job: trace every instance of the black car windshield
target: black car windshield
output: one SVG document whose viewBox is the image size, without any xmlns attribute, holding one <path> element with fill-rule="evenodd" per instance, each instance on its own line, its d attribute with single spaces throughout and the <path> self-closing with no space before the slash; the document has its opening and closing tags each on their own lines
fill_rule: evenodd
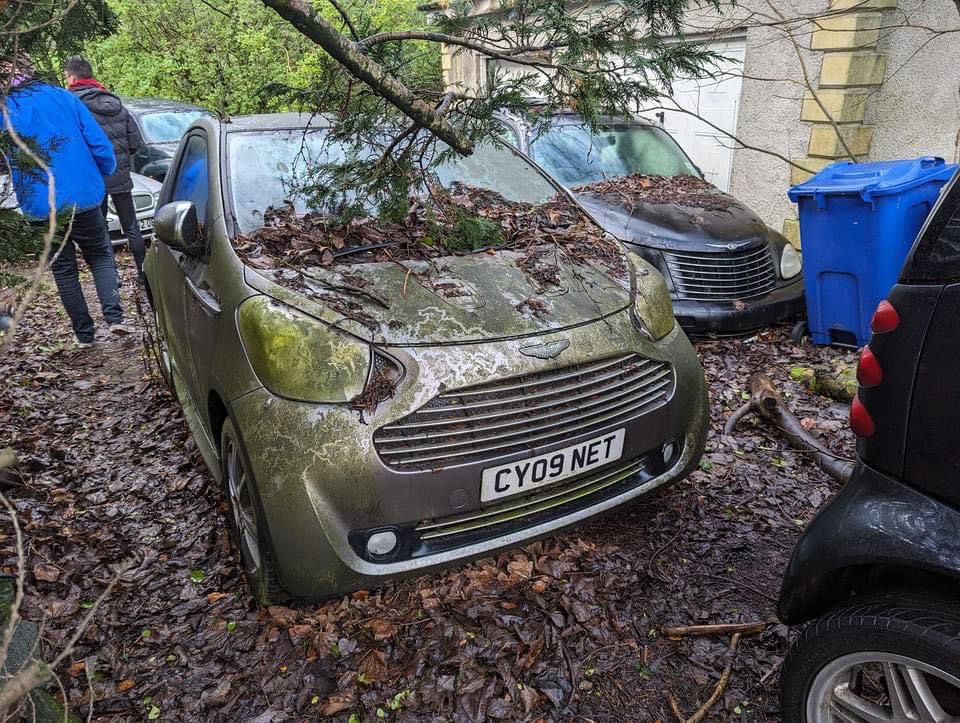
<svg viewBox="0 0 960 723">
<path fill-rule="evenodd" d="M 531 156 L 542 166 L 563 184 L 573 187 L 607 179 L 635 174 L 670 176 L 683 175 L 700 176 L 699 172 L 672 138 L 662 129 L 652 126 L 624 126 L 602 127 L 594 134 L 585 126 L 566 123 L 555 123 L 531 142 Z"/>
<path fill-rule="evenodd" d="M 343 149 L 327 141 L 325 129 L 309 130 L 298 129 L 277 131 L 236 131 L 228 134 L 227 147 L 230 202 L 240 233 L 251 233 L 263 225 L 263 212 L 270 207 L 281 207 L 290 200 L 298 214 L 310 211 L 307 194 L 297 191 L 309 181 L 309 169 L 319 164 L 335 162 L 344 158 Z M 528 161 L 511 149 L 493 144 L 480 144 L 471 156 L 449 160 L 434 170 L 441 184 L 448 186 L 455 182 L 495 191 L 508 200 L 536 204 L 547 202 L 556 195 L 557 189 Z"/>
<path fill-rule="evenodd" d="M 203 116 L 210 115 L 208 112 L 199 110 L 190 110 L 188 111 L 154 112 L 147 113 L 140 116 L 143 133 L 147 142 L 154 143 L 176 142 L 180 140 L 187 128 L 197 119 Z"/>
</svg>

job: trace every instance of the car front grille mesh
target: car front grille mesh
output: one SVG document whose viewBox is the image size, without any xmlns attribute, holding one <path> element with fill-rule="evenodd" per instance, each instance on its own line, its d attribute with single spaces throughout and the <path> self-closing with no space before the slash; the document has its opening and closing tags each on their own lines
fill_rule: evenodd
<svg viewBox="0 0 960 723">
<path fill-rule="evenodd" d="M 552 444 L 599 429 L 627 421 L 661 406 L 670 398 L 674 384 L 673 368 L 667 363 L 629 354 L 539 373 L 505 379 L 440 394 L 415 412 L 374 432 L 374 441 L 378 454 L 388 467 L 404 471 L 433 470 L 455 465 L 490 460 Z"/>
<path fill-rule="evenodd" d="M 747 299 L 765 294 L 774 289 L 776 278 L 774 264 L 769 246 L 763 246 L 746 250 L 716 253 L 682 252 L 663 252 L 679 299 L 710 301 Z"/>
<path fill-rule="evenodd" d="M 152 196 L 148 194 L 134 194 L 133 197 L 134 207 L 137 213 L 148 210 L 152 207 L 154 202 Z"/>
</svg>

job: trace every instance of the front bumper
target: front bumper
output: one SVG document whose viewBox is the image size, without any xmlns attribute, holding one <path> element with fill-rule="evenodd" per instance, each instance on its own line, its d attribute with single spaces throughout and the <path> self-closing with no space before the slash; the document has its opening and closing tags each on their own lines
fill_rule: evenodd
<svg viewBox="0 0 960 723">
<path fill-rule="evenodd" d="M 126 245 L 127 241 L 120 224 L 119 218 L 109 213 L 107 219 L 108 232 L 112 246 L 119 247 Z M 154 238 L 153 221 L 155 210 L 151 208 L 147 211 L 142 212 L 137 215 L 137 221 L 140 226 L 141 235 L 144 241 L 148 243 Z"/>
<path fill-rule="evenodd" d="M 778 616 L 785 624 L 799 624 L 815 618 L 856 593 L 877 585 L 878 575 L 885 574 L 889 584 L 911 589 L 916 583 L 909 575 L 910 569 L 954 579 L 960 586 L 960 511 L 860 462 L 838 495 L 817 514 L 798 541 L 784 576 L 778 607 Z"/>
<path fill-rule="evenodd" d="M 672 298 L 673 306 L 678 323 L 689 333 L 698 335 L 721 334 L 741 335 L 753 332 L 776 323 L 793 319 L 803 312 L 805 306 L 803 278 L 801 274 L 797 279 L 776 288 L 765 296 L 739 301 L 715 301 L 709 302 Z"/>
<path fill-rule="evenodd" d="M 511 517 L 477 534 L 448 538 L 440 545 L 417 536 L 417 527 L 425 521 L 447 520 L 485 509 L 479 500 L 481 469 L 550 452 L 603 434 L 607 428 L 503 457 L 422 472 L 402 472 L 384 465 L 374 446 L 374 431 L 420 408 L 440 391 L 528 373 L 546 363 L 517 354 L 517 348 L 531 341 L 524 339 L 480 345 L 385 350 L 402 361 L 407 373 L 394 398 L 361 423 L 358 413 L 341 406 L 306 404 L 277 398 L 262 388 L 234 400 L 230 411 L 247 449 L 262 502 L 281 583 L 296 598 L 321 598 L 382 584 L 389 579 L 414 574 L 488 555 L 503 548 L 528 542 L 621 505 L 689 473 L 700 460 L 708 422 L 705 382 L 694 352 L 679 327 L 657 344 L 644 340 L 630 323 L 628 313 L 612 319 L 537 339 L 544 341 L 565 338 L 574 349 L 590 350 L 589 359 L 629 351 L 672 363 L 677 380 L 666 404 L 626 423 L 624 454 L 618 461 L 588 474 L 612 473 L 615 466 L 637 461 L 637 467 L 595 495 L 575 496 L 567 503 Z M 369 531 L 392 529 L 406 540 L 397 556 L 379 563 L 364 555 L 364 542 Z M 679 441 L 682 451 L 666 465 L 656 460 L 665 443 Z M 558 366 L 578 362 L 572 356 Z"/>
</svg>

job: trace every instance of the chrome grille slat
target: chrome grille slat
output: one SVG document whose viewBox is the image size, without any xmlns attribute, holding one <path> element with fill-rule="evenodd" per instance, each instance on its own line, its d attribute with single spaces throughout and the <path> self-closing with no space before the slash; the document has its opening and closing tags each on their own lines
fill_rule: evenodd
<svg viewBox="0 0 960 723">
<path fill-rule="evenodd" d="M 677 296 L 682 299 L 713 301 L 745 299 L 766 294 L 774 288 L 776 280 L 776 270 L 771 253 L 767 245 L 756 249 L 718 253 L 664 252 L 668 267 L 673 278 Z"/>
<path fill-rule="evenodd" d="M 562 434 L 569 434 L 569 429 L 548 434 L 535 434 L 565 424 L 575 420 L 564 420 L 523 430 L 525 435 L 521 438 L 515 433 L 508 433 L 452 442 L 446 442 L 396 450 L 381 449 L 381 455 L 417 455 L 422 452 L 431 452 L 439 450 L 450 450 L 460 447 L 472 445 L 472 449 L 462 452 L 452 452 L 442 456 L 450 457 L 496 449 L 499 445 L 480 447 L 475 446 L 477 442 L 491 442 L 501 439 L 518 438 L 530 443 L 537 442 Z M 612 410 L 628 406 L 632 409 L 644 406 L 669 385 L 669 380 L 663 380 L 648 393 L 637 399 L 632 399 L 618 405 L 613 405 Z M 592 419 L 603 413 L 601 411 L 581 416 L 576 422 L 581 422 L 585 419 L 591 419 L 590 424 L 619 416 L 620 412 L 603 416 L 600 420 Z M 575 408 L 569 411 L 575 413 L 582 410 Z M 423 461 L 434 458 L 416 457 Z"/>
<path fill-rule="evenodd" d="M 649 384 L 654 383 L 670 374 L 668 370 L 660 370 L 656 379 L 642 381 L 629 387 L 622 387 L 609 394 L 591 400 L 590 403 L 534 416 L 517 419 L 515 414 L 510 414 L 509 418 L 514 421 L 506 421 L 496 424 L 490 424 L 465 430 L 459 430 L 446 432 L 411 435 L 394 438 L 384 438 L 380 444 L 386 445 L 436 439 L 455 436 L 474 435 L 489 431 L 497 431 L 513 426 L 528 425 L 562 416 L 583 412 L 594 407 L 619 399 L 633 391 L 645 388 L 649 388 Z M 613 407 L 617 407 L 628 402 L 624 402 Z"/>
<path fill-rule="evenodd" d="M 445 391 L 411 414 L 377 430 L 374 434 L 375 447 L 385 465 L 400 470 L 434 470 L 450 465 L 498 459 L 627 422 L 666 403 L 672 394 L 676 379 L 671 365 L 635 354 L 628 354 L 464 388 Z"/>
<path fill-rule="evenodd" d="M 445 413 L 451 411 L 478 409 L 507 405 L 524 402 L 530 399 L 543 399 L 563 394 L 567 392 L 581 389 L 587 384 L 577 383 L 530 394 L 522 394 L 504 398 L 478 402 L 432 407 L 424 407 L 419 413 L 428 414 Z M 618 369 L 590 379 L 588 384 L 593 385 L 622 375 L 629 370 Z M 634 368 L 639 370 L 650 366 L 654 363 L 647 363 Z M 530 383 L 528 387 L 541 386 L 540 384 Z M 443 397 L 447 399 L 451 397 Z"/>
<path fill-rule="evenodd" d="M 467 420 L 471 423 L 484 422 L 506 418 L 515 418 L 518 413 L 533 412 L 550 409 L 556 406 L 555 400 L 531 405 L 518 409 L 514 406 L 499 411 L 478 415 L 461 416 L 436 422 L 431 420 L 423 425 L 414 424 L 394 425 L 382 428 L 386 432 L 391 432 L 403 429 L 415 429 L 425 426 L 435 427 L 441 424 L 449 426 L 451 422 L 455 424 Z M 624 379 L 624 384 L 616 387 L 618 393 L 623 393 L 628 384 L 647 384 L 654 383 L 664 375 L 669 374 L 668 370 L 654 368 L 645 371 L 641 374 Z M 583 399 L 594 399 L 599 392 L 591 390 L 568 398 L 564 400 L 567 405 Z M 415 441 L 417 436 L 404 436 L 397 438 L 387 437 L 383 439 L 385 443 L 394 439 L 401 439 L 405 441 Z M 483 427 L 471 427 L 469 431 L 476 432 L 483 431 Z M 538 421 L 541 416 L 526 419 L 526 421 Z M 449 434 L 459 434 L 464 432 L 458 430 Z M 506 425 L 490 425 L 494 428 Z M 454 408 L 451 412 L 459 411 Z M 541 415 L 545 418 L 550 415 Z M 517 423 L 524 421 L 520 419 Z"/>
<path fill-rule="evenodd" d="M 640 459 L 628 465 L 573 484 L 555 489 L 491 508 L 477 516 L 464 515 L 447 518 L 438 522 L 428 521 L 416 528 L 421 540 L 437 540 L 479 530 L 506 522 L 519 517 L 546 511 L 598 492 L 628 478 L 643 468 L 644 460 Z"/>
</svg>

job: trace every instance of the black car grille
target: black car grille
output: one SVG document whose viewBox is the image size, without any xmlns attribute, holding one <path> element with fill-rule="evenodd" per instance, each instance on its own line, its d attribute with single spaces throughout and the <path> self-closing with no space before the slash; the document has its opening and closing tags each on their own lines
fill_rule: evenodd
<svg viewBox="0 0 960 723">
<path fill-rule="evenodd" d="M 149 194 L 134 194 L 133 197 L 134 207 L 137 213 L 139 213 L 148 210 L 153 207 L 154 203 L 153 197 Z"/>
<path fill-rule="evenodd" d="M 764 245 L 750 250 L 715 253 L 679 252 L 664 252 L 678 298 L 692 300 L 711 301 L 747 299 L 768 293 L 774 288 L 776 279 L 775 267 L 769 247 Z"/>
<path fill-rule="evenodd" d="M 405 471 L 440 469 L 447 466 L 489 460 L 551 444 L 632 419 L 661 406 L 670 398 L 674 384 L 673 368 L 667 363 L 630 354 L 545 372 L 510 378 L 440 394 L 414 413 L 376 431 L 373 442 L 386 466 Z"/>
</svg>

